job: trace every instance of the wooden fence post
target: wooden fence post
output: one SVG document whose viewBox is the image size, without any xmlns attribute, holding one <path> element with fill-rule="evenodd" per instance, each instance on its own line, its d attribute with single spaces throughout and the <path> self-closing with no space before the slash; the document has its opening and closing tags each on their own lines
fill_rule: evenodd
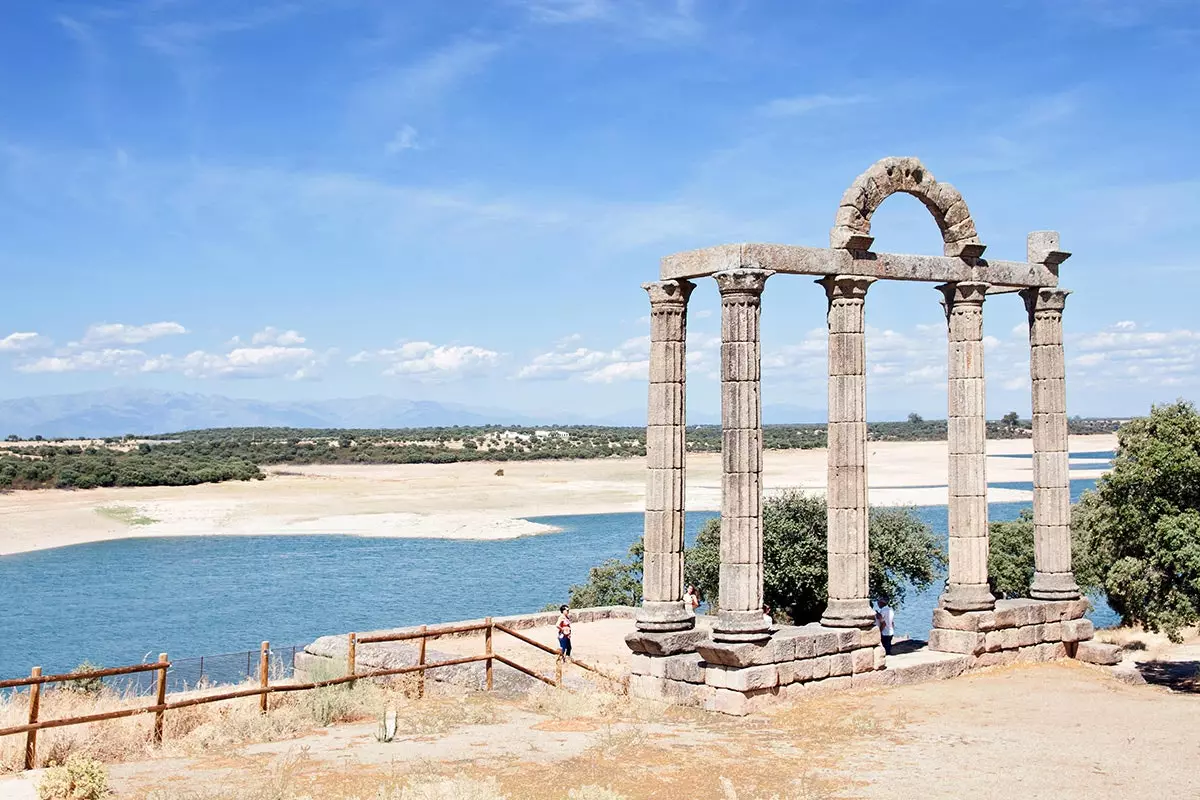
<svg viewBox="0 0 1200 800">
<path fill-rule="evenodd" d="M 560 658 L 556 660 L 556 671 L 555 682 L 557 686 L 561 688 L 563 681 L 563 660 Z"/>
<path fill-rule="evenodd" d="M 268 695 L 266 691 L 269 685 L 269 658 L 270 646 L 268 641 L 262 641 L 261 647 L 259 671 L 260 687 L 264 690 L 260 697 L 260 712 L 266 714 L 268 710 Z"/>
<path fill-rule="evenodd" d="M 357 644 L 356 633 L 352 632 L 348 634 L 348 649 L 346 674 L 352 677 L 355 673 L 356 665 L 356 648 Z"/>
<path fill-rule="evenodd" d="M 493 620 L 489 616 L 485 621 L 487 626 L 485 630 L 485 654 L 487 657 L 485 664 L 486 688 L 490 692 L 493 688 Z"/>
<path fill-rule="evenodd" d="M 41 683 L 35 683 L 30 686 L 28 717 L 30 725 L 38 722 Z M 29 730 L 27 734 L 24 767 L 27 770 L 35 768 L 36 758 L 36 746 L 37 730 Z M 30 677 L 41 677 L 42 671 L 40 666 L 36 666 L 31 669 Z"/>
<path fill-rule="evenodd" d="M 167 684 L 167 667 L 168 657 L 166 653 L 160 653 L 158 661 L 161 666 L 156 670 L 156 705 L 160 707 L 155 714 L 153 735 L 154 745 L 162 745 L 165 714 L 165 710 L 161 706 L 165 705 Z"/>
<path fill-rule="evenodd" d="M 420 631 L 422 635 L 420 640 L 419 649 L 418 664 L 423 666 L 426 662 L 426 645 L 427 639 L 425 635 L 428 626 L 422 625 Z M 418 670 L 418 698 L 423 698 L 425 693 L 425 670 Z"/>
</svg>

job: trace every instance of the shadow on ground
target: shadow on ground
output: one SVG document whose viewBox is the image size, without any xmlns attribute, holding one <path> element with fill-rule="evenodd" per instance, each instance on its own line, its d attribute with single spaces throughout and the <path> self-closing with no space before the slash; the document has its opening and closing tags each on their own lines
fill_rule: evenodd
<svg viewBox="0 0 1200 800">
<path fill-rule="evenodd" d="M 1200 694 L 1200 661 L 1192 660 L 1188 661 L 1160 661 L 1138 662 L 1134 666 L 1148 684 L 1164 686 L 1176 691 Z"/>
<path fill-rule="evenodd" d="M 901 655 L 915 652 L 927 647 L 927 641 L 916 639 L 907 639 L 900 641 L 894 642 L 892 648 L 892 655 Z"/>
</svg>

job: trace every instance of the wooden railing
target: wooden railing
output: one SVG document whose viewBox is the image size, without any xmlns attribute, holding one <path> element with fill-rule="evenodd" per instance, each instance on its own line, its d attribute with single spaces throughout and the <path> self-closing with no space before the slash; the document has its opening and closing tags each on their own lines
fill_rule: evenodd
<svg viewBox="0 0 1200 800">
<path fill-rule="evenodd" d="M 560 651 L 488 618 L 481 623 L 435 628 L 424 626 L 410 632 L 364 636 L 348 633 L 346 674 L 335 678 L 303 682 L 294 681 L 271 683 L 269 673 L 270 643 L 261 642 L 257 687 L 194 696 L 168 702 L 167 673 L 172 665 L 166 653 L 160 654 L 157 662 L 53 675 L 42 675 L 41 667 L 33 667 L 29 677 L 0 681 L 0 690 L 29 688 L 28 724 L 0 728 L 0 737 L 26 733 L 24 769 L 33 769 L 36 763 L 37 735 L 39 730 L 111 720 L 145 714 L 154 714 L 152 740 L 155 745 L 162 745 L 165 712 L 172 710 L 247 697 L 259 696 L 259 712 L 267 714 L 270 694 L 311 690 L 369 679 L 417 673 L 417 697 L 424 697 L 426 670 L 481 662 L 485 662 L 485 689 L 493 690 L 493 662 L 497 661 L 523 674 L 553 687 L 563 687 L 563 663 L 570 663 L 616 684 L 625 692 L 626 681 L 578 660 L 560 658 Z M 154 704 L 74 717 L 44 720 L 39 718 L 42 685 L 100 678 L 157 671 Z M 419 640 L 417 663 L 413 665 L 357 671 L 357 645 L 407 641 Z M 556 657 L 555 676 L 551 678 L 494 651 L 494 634 L 498 631 Z M 484 632 L 484 654 L 427 662 L 427 641 L 444 636 L 479 631 Z"/>
</svg>

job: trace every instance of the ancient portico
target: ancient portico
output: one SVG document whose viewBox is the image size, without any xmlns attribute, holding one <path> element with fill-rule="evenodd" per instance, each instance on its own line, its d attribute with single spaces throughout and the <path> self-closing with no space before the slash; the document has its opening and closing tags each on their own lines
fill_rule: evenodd
<svg viewBox="0 0 1200 800">
<path fill-rule="evenodd" d="M 929 641 L 932 650 L 960 653 L 983 663 L 1064 656 L 1092 633 L 1071 571 L 1067 434 L 1062 319 L 1066 291 L 1058 288 L 1059 267 L 1067 257 L 1053 231 L 1030 233 L 1025 261 L 988 261 L 965 200 L 951 184 L 939 182 L 916 158 L 885 158 L 859 176 L 841 198 L 827 248 L 766 244 L 721 245 L 664 257 L 658 282 L 645 284 L 652 304 L 645 533 L 644 602 L 628 644 L 635 652 L 633 691 L 738 714 L 795 687 L 830 678 L 853 682 L 884 665 L 869 594 L 865 310 L 871 285 L 881 279 L 935 283 L 947 319 L 949 573 Z M 815 276 L 828 299 L 828 599 L 819 624 L 771 627 L 763 618 L 762 443 L 759 322 L 766 285 L 790 274 Z M 1035 560 L 1034 600 L 996 602 L 989 588 L 983 316 L 986 299 L 1017 293 L 1028 310 L 1033 411 Z M 711 632 L 698 630 L 683 602 L 687 305 L 697 280 L 713 277 L 721 298 L 721 392 L 723 436 L 719 606 Z M 944 247 L 940 257 L 872 252 L 871 216 L 896 191 L 914 195 L 927 207 L 941 231 Z"/>
</svg>

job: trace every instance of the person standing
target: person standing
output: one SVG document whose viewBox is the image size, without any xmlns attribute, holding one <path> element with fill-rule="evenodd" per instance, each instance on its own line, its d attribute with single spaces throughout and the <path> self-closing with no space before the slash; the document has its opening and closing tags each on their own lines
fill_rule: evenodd
<svg viewBox="0 0 1200 800">
<path fill-rule="evenodd" d="M 560 651 L 559 656 L 560 661 L 570 660 L 572 651 L 571 632 L 570 609 L 566 604 L 560 607 L 560 615 L 556 626 Z"/>
<path fill-rule="evenodd" d="M 700 604 L 699 595 L 694 585 L 689 585 L 687 588 L 683 598 L 685 605 L 694 615 Z"/>
<path fill-rule="evenodd" d="M 877 601 L 879 607 L 875 615 L 881 634 L 881 641 L 887 655 L 891 655 L 894 632 L 894 611 L 890 606 L 887 598 L 882 596 Z"/>
</svg>

